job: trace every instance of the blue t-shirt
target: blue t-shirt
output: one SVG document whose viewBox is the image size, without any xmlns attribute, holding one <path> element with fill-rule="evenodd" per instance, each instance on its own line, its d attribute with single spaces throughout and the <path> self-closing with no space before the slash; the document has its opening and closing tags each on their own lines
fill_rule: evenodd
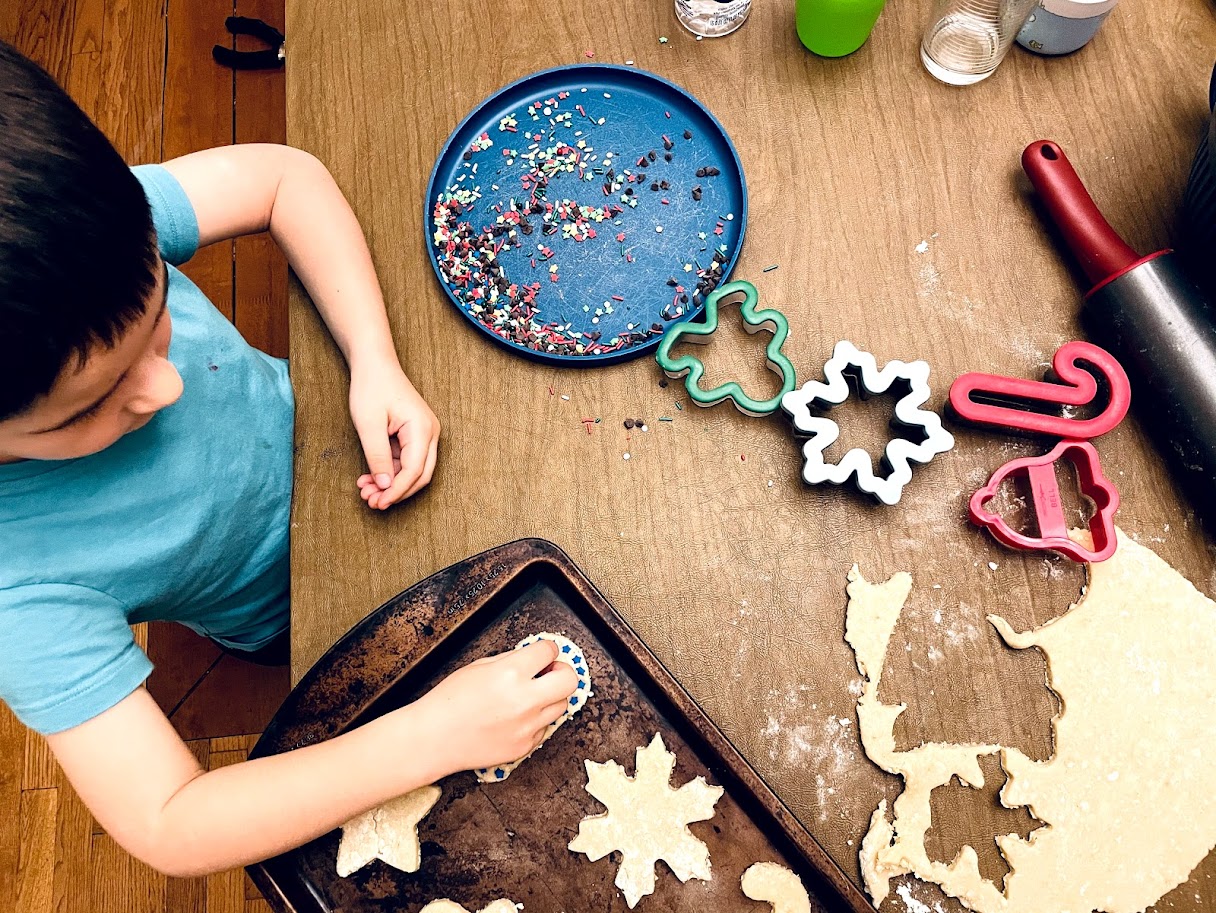
<svg viewBox="0 0 1216 913">
<path fill-rule="evenodd" d="M 250 650 L 268 643 L 288 625 L 288 541 L 292 470 L 294 403 L 286 363 L 253 349 L 186 276 L 170 267 L 167 308 L 173 322 L 169 357 L 185 382 L 183 395 L 144 426 L 98 454 L 66 461 L 23 461 L 0 466 L 0 696 L 27 726 L 48 734 L 83 723 L 120 702 L 143 682 L 153 666 L 134 641 L 129 625 L 146 620 L 175 620 L 234 648 Z M 192 206 L 178 182 L 159 165 L 134 168 L 150 202 L 162 257 L 170 264 L 184 264 L 198 249 L 198 225 Z"/>
</svg>

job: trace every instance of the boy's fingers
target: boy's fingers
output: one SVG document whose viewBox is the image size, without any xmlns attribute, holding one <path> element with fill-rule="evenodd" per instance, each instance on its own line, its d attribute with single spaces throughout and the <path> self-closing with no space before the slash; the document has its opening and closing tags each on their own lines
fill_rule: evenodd
<svg viewBox="0 0 1216 913">
<path fill-rule="evenodd" d="M 410 489 L 405 492 L 404 498 L 411 497 L 427 485 L 431 481 L 437 461 L 438 438 L 434 437 L 431 441 L 422 473 L 418 479 Z"/>
<path fill-rule="evenodd" d="M 564 663 L 558 663 L 558 668 L 544 674 L 535 680 L 537 700 L 545 706 L 569 698 L 577 688 L 579 678 L 570 666 Z"/>
<path fill-rule="evenodd" d="M 393 461 L 391 447 L 385 425 L 378 421 L 356 418 L 354 422 L 369 468 L 369 474 L 376 485 L 383 490 L 389 488 L 393 481 Z"/>
<path fill-rule="evenodd" d="M 558 654 L 558 648 L 556 644 L 549 640 L 542 639 L 525 647 L 519 648 L 504 654 L 504 661 L 512 664 L 520 671 L 531 677 L 538 675 L 554 661 Z"/>
<path fill-rule="evenodd" d="M 400 446 L 400 469 L 381 499 L 381 506 L 386 507 L 398 502 L 408 496 L 416 481 L 421 476 L 425 463 L 426 441 L 407 434 L 403 428 L 396 436 Z"/>
</svg>

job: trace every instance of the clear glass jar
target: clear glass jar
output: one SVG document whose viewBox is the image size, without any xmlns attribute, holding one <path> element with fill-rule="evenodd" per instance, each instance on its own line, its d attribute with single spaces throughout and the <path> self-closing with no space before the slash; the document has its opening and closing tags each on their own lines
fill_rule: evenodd
<svg viewBox="0 0 1216 913">
<path fill-rule="evenodd" d="M 675 0 L 676 15 L 682 25 L 691 32 L 700 37 L 719 37 L 733 32 L 743 24 L 750 12 L 751 0 Z"/>
<path fill-rule="evenodd" d="M 975 83 L 991 75 L 1006 55 L 1015 37 L 1037 5 L 1038 0 L 936 0 L 934 16 L 922 39 L 921 56 L 925 67 L 935 78 L 952 85 L 967 85 Z"/>
</svg>

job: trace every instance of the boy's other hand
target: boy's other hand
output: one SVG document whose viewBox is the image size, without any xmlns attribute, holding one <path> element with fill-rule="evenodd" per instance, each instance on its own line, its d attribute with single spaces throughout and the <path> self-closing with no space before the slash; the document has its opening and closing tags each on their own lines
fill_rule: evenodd
<svg viewBox="0 0 1216 913">
<path fill-rule="evenodd" d="M 419 731 L 435 734 L 434 743 L 443 757 L 435 759 L 443 775 L 510 762 L 525 756 L 540 744 L 547 726 L 560 717 L 577 686 L 578 677 L 570 666 L 557 660 L 558 648 L 552 641 L 543 640 L 522 648 L 477 660 L 448 676 L 414 705 L 424 720 Z"/>
<path fill-rule="evenodd" d="M 350 406 L 351 416 L 365 454 L 369 471 L 358 478 L 357 483 L 361 497 L 372 509 L 383 510 L 411 496 L 430 482 L 436 465 L 440 425 L 436 416 L 396 363 L 387 359 L 370 366 L 355 364 L 351 367 Z"/>
</svg>

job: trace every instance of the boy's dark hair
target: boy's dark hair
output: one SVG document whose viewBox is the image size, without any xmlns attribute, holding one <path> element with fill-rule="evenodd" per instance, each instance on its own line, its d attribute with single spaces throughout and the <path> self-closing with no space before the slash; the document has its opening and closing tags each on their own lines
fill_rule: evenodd
<svg viewBox="0 0 1216 913">
<path fill-rule="evenodd" d="M 106 137 L 46 72 L 9 45 L 0 40 L 0 421 L 21 414 L 49 391 L 68 364 L 79 365 L 95 345 L 113 346 L 130 325 L 141 317 L 158 278 L 157 246 L 149 206 L 141 186 Z"/>
</svg>

